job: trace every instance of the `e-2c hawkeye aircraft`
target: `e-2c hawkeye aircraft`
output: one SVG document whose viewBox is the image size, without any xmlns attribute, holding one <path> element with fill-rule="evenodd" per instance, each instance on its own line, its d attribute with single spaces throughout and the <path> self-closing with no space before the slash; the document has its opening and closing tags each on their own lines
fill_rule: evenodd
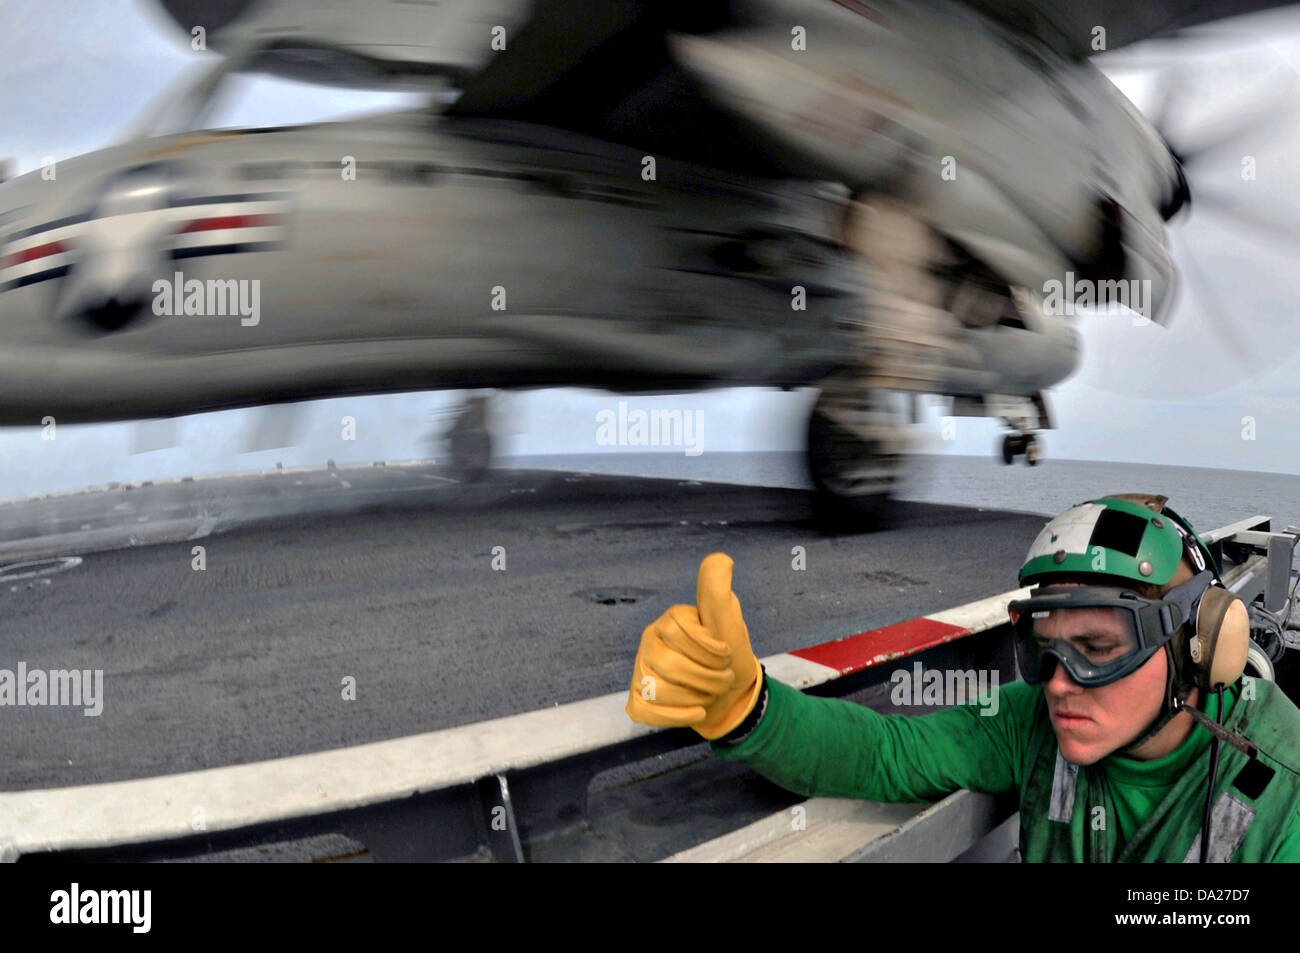
<svg viewBox="0 0 1300 953">
<path fill-rule="evenodd" d="M 623 393 L 678 392 L 727 386 L 819 387 L 808 430 L 809 473 L 826 498 L 868 513 L 889 494 L 905 432 L 894 393 L 950 395 L 954 414 L 1000 417 L 1009 427 L 1002 458 L 1039 459 L 1035 431 L 1054 425 L 1043 394 L 1079 365 L 1078 333 L 1045 291 L 1053 282 L 1141 283 L 1148 317 L 1165 320 L 1176 283 L 1164 226 L 1190 198 L 1180 155 L 1090 61 L 1092 54 L 1215 19 L 1283 4 L 1233 1 L 870 0 L 449 0 L 435 5 L 386 0 L 157 0 L 193 44 L 219 53 L 207 72 L 143 121 L 130 140 L 0 185 L 0 425 L 140 419 L 338 395 L 448 388 L 599 387 Z M 428 106 L 333 123 L 201 131 L 202 122 L 233 77 L 252 72 L 319 84 L 427 92 Z"/>
</svg>

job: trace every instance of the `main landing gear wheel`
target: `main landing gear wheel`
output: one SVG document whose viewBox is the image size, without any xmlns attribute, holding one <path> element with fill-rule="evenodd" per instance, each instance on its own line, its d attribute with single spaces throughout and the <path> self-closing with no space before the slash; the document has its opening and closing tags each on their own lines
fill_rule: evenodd
<svg viewBox="0 0 1300 953">
<path fill-rule="evenodd" d="M 815 504 L 819 519 L 833 524 L 866 527 L 880 525 L 888 511 L 888 503 L 901 468 L 906 432 L 877 398 L 843 399 L 822 393 L 809 417 L 807 459 L 809 475 L 816 491 Z"/>
<path fill-rule="evenodd" d="M 1042 460 L 1041 444 L 1033 434 L 1009 434 L 1003 437 L 1001 448 L 1001 454 L 1003 463 L 1008 465 L 1012 464 L 1017 456 L 1024 454 L 1026 465 L 1035 466 Z"/>
<path fill-rule="evenodd" d="M 450 458 L 450 469 L 452 477 L 461 482 L 478 482 L 488 475 L 493 449 L 491 436 L 487 427 L 486 416 L 487 398 L 475 396 L 468 399 L 445 436 L 447 441 Z"/>
</svg>

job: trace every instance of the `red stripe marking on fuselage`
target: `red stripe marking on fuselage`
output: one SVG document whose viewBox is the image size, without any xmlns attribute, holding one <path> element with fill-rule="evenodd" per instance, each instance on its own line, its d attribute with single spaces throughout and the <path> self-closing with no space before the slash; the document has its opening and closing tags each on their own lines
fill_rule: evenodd
<svg viewBox="0 0 1300 953">
<path fill-rule="evenodd" d="M 61 254 L 70 250 L 70 246 L 62 241 L 55 241 L 27 249 L 13 254 L 4 260 L 2 267 L 9 268 L 41 258 Z"/>
<path fill-rule="evenodd" d="M 265 214 L 253 214 L 204 218 L 191 221 L 178 231 L 179 234 L 207 231 L 270 226 L 278 223 L 278 216 Z"/>
</svg>

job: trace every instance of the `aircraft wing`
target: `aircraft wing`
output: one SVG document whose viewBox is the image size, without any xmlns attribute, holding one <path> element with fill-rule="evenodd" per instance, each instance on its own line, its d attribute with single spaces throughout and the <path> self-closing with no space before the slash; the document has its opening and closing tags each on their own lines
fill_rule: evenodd
<svg viewBox="0 0 1300 953">
<path fill-rule="evenodd" d="M 720 109 L 698 79 L 669 56 L 668 34 L 705 33 L 739 25 L 762 10 L 738 0 L 369 0 L 154 0 L 187 34 L 202 25 L 208 47 L 223 53 L 273 37 L 298 48 L 259 58 L 259 67 L 285 77 L 356 84 L 358 76 L 339 74 L 336 61 L 314 62 L 309 49 L 314 45 L 342 49 L 365 59 L 378 74 L 433 72 L 448 75 L 461 92 L 448 115 L 511 119 L 555 126 L 690 161 L 716 165 L 721 155 L 732 170 L 755 175 L 820 177 L 822 170 L 732 112 Z M 1074 59 L 1093 55 L 1094 28 L 1105 27 L 1107 50 L 1214 20 L 1286 5 L 1292 0 L 1144 0 L 962 0 L 970 6 Z M 834 0 L 846 8 L 870 12 L 867 0 Z"/>
<path fill-rule="evenodd" d="M 202 25 L 207 47 L 223 54 L 274 37 L 295 48 L 258 57 L 258 69 L 291 79 L 361 85 L 364 74 L 339 75 L 336 59 L 317 69 L 309 51 L 314 45 L 344 50 L 372 64 L 371 75 L 430 72 L 447 74 L 462 93 L 447 114 L 517 120 L 554 126 L 712 166 L 724 155 L 733 171 L 774 177 L 814 175 L 816 170 L 801 157 L 717 107 L 698 82 L 668 55 L 667 34 L 708 32 L 734 23 L 733 0 L 370 0 L 154 0 L 187 34 Z M 505 50 L 493 48 L 494 29 L 501 26 Z"/>
<path fill-rule="evenodd" d="M 288 44 L 329 46 L 378 62 L 450 74 L 478 106 L 504 107 L 531 99 L 590 55 L 605 56 L 611 43 L 625 53 L 666 29 L 688 32 L 719 28 L 731 22 L 731 0 L 153 0 L 187 35 L 202 27 L 206 47 L 224 54 L 262 40 L 279 39 Z M 621 64 L 621 73 L 633 73 L 645 65 L 645 56 L 634 56 Z M 288 76 L 293 64 L 287 59 L 269 71 Z M 313 81 L 328 81 L 328 77 L 312 77 Z"/>
<path fill-rule="evenodd" d="M 260 40 L 275 38 L 342 49 L 373 61 L 413 70 L 440 71 L 459 78 L 479 72 L 488 60 L 491 27 L 499 24 L 511 32 L 529 16 L 535 0 L 377 0 L 368 4 L 350 0 L 154 0 L 175 23 L 191 36 L 201 27 L 206 48 L 225 54 Z M 316 82 L 329 82 L 329 77 L 309 74 L 309 63 L 300 74 L 288 60 L 272 71 L 287 78 L 306 78 Z"/>
<path fill-rule="evenodd" d="M 750 14 L 741 0 L 368 0 L 152 0 L 187 34 L 203 26 L 207 46 L 222 53 L 269 36 L 345 49 L 376 61 L 441 71 L 454 76 L 465 93 L 462 111 L 480 113 L 513 108 L 541 97 L 550 86 L 575 80 L 574 67 L 595 56 L 621 78 L 602 93 L 608 98 L 635 78 L 643 79 L 664 31 L 701 32 L 727 27 Z M 1105 27 L 1108 50 L 1222 19 L 1292 5 L 1293 0 L 1055 0 L 961 0 L 968 6 L 1075 59 L 1095 54 L 1094 28 Z M 844 7 L 871 15 L 868 0 L 833 0 Z M 510 57 L 491 43 L 493 29 L 501 27 Z M 275 70 L 288 76 L 289 65 Z"/>
<path fill-rule="evenodd" d="M 1099 52 L 1093 45 L 1094 29 L 1099 26 L 1105 28 L 1105 50 L 1113 50 L 1144 40 L 1171 34 L 1179 30 L 1233 17 L 1291 5 L 1295 0 L 1119 0 L 1070 0 L 1069 4 L 1057 0 L 963 0 L 967 5 L 1019 32 L 1029 34 L 1070 59 L 1084 59 Z M 851 8 L 858 0 L 836 0 Z"/>
</svg>

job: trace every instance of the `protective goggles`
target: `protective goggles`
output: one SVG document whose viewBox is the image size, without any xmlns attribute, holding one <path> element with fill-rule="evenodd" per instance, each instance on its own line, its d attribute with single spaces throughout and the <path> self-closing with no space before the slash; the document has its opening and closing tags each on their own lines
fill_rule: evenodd
<svg viewBox="0 0 1300 953">
<path fill-rule="evenodd" d="M 1128 589 L 1104 587 L 1043 587 L 1028 599 L 1014 600 L 1007 606 L 1014 629 L 1016 657 L 1022 677 L 1032 685 L 1052 679 L 1057 662 L 1064 666 L 1071 679 L 1082 687 L 1096 687 L 1112 683 L 1136 671 L 1189 620 L 1194 618 L 1201 599 L 1214 577 L 1208 569 L 1166 593 L 1163 599 L 1148 599 Z"/>
</svg>

